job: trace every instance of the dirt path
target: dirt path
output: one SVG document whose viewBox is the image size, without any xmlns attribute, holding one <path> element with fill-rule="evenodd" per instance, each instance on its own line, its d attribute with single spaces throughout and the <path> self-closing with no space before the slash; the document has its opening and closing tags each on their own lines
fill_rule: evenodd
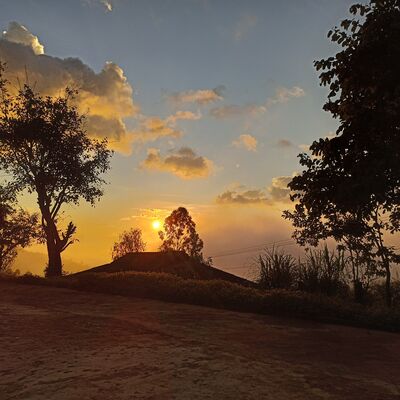
<svg viewBox="0 0 400 400">
<path fill-rule="evenodd" d="M 61 289 L 17 285 L 0 282 L 0 399 L 59 400 L 191 399 L 275 399 L 280 400 L 347 399 L 380 400 L 400 398 L 400 335 L 367 330 L 231 312 L 193 306 L 78 292 Z"/>
</svg>

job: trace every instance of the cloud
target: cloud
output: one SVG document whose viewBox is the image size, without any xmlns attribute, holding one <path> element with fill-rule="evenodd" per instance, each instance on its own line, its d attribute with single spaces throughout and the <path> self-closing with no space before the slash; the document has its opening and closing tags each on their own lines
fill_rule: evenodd
<svg viewBox="0 0 400 400">
<path fill-rule="evenodd" d="M 276 89 L 274 96 L 267 99 L 264 104 L 259 105 L 259 104 L 252 103 L 243 105 L 226 105 L 218 107 L 215 107 L 210 110 L 210 115 L 216 118 L 220 119 L 232 117 L 249 116 L 254 116 L 265 113 L 272 105 L 274 105 L 288 102 L 291 98 L 296 98 L 301 97 L 305 95 L 305 91 L 301 88 L 297 86 L 293 86 L 292 88 L 288 88 L 280 87 Z"/>
<path fill-rule="evenodd" d="M 266 107 L 255 104 L 248 104 L 244 105 L 227 105 L 219 107 L 212 108 L 210 111 L 210 115 L 218 119 L 222 119 L 224 118 L 244 116 L 249 115 L 253 116 L 264 113 L 267 111 Z"/>
<path fill-rule="evenodd" d="M 248 150 L 249 151 L 256 151 L 258 143 L 257 139 L 253 136 L 249 134 L 243 134 L 239 136 L 239 138 L 232 142 L 232 145 L 238 148 L 244 148 Z"/>
<path fill-rule="evenodd" d="M 216 201 L 218 204 L 255 205 L 272 205 L 276 203 L 284 203 L 290 201 L 290 190 L 287 186 L 295 174 L 292 176 L 284 176 L 274 177 L 269 187 L 258 189 L 248 189 L 243 185 L 235 185 L 235 187 L 229 189 L 217 196 Z"/>
<path fill-rule="evenodd" d="M 100 0 L 100 2 L 105 8 L 107 12 L 111 12 L 113 9 L 113 5 L 111 1 L 109 0 Z"/>
<path fill-rule="evenodd" d="M 225 87 L 221 85 L 213 89 L 209 89 L 191 90 L 172 93 L 167 95 L 167 99 L 175 104 L 180 105 L 187 103 L 194 103 L 200 105 L 206 105 L 218 101 L 223 100 L 223 96 L 222 94 L 225 88 Z"/>
<path fill-rule="evenodd" d="M 181 147 L 181 148 L 173 152 L 166 156 L 162 156 L 159 149 L 151 148 L 148 151 L 147 158 L 142 162 L 141 167 L 147 169 L 172 173 L 182 179 L 204 178 L 210 175 L 213 170 L 213 162 L 204 157 L 198 156 L 190 147 Z"/>
<path fill-rule="evenodd" d="M 62 59 L 44 54 L 44 48 L 36 36 L 32 35 L 26 28 L 16 22 L 12 22 L 6 31 L 4 31 L 0 40 L 0 52 L 2 60 L 7 65 L 6 76 L 12 84 L 10 88 L 15 87 L 16 78 L 25 83 L 27 71 L 29 81 L 42 95 L 57 96 L 68 86 L 78 89 L 79 93 L 76 100 L 79 112 L 87 114 L 87 130 L 90 135 L 103 138 L 107 136 L 115 149 L 119 150 L 123 146 L 128 153 L 129 141 L 132 136 L 126 129 L 123 119 L 127 117 L 135 117 L 140 109 L 133 101 L 133 89 L 124 74 L 123 69 L 113 62 L 107 62 L 98 74 L 77 58 L 68 58 Z"/>
<path fill-rule="evenodd" d="M 177 120 L 190 120 L 192 121 L 200 119 L 202 117 L 200 113 L 194 113 L 190 111 L 177 111 L 177 112 L 163 119 L 157 116 L 151 116 L 149 117 L 141 116 L 137 119 L 140 121 L 138 127 L 130 131 L 128 135 L 133 143 L 136 142 L 141 143 L 152 142 L 164 138 L 171 138 L 176 139 L 182 137 L 184 134 L 183 130 L 176 127 Z"/>
<path fill-rule="evenodd" d="M 215 199 L 218 204 L 266 204 L 270 201 L 266 195 L 265 191 L 256 189 L 258 190 L 246 190 L 241 192 L 234 190 L 228 190 L 224 192 Z"/>
<path fill-rule="evenodd" d="M 275 202 L 276 201 L 285 201 L 289 200 L 290 190 L 287 186 L 290 181 L 292 180 L 293 176 L 278 176 L 280 177 L 276 177 L 272 178 L 272 180 L 271 184 L 267 189 L 268 192 L 271 200 Z"/>
<path fill-rule="evenodd" d="M 277 146 L 283 148 L 287 148 L 294 147 L 294 145 L 290 140 L 286 139 L 280 139 L 279 141 L 278 139 Z"/>
<path fill-rule="evenodd" d="M 113 11 L 113 0 L 80 0 L 85 4 L 90 6 L 94 6 L 99 5 L 108 13 Z"/>
<path fill-rule="evenodd" d="M 271 98 L 267 100 L 266 104 L 267 108 L 270 105 L 275 104 L 284 103 L 288 102 L 291 98 L 297 98 L 302 97 L 305 95 L 305 91 L 301 88 L 297 86 L 293 86 L 292 88 L 288 88 L 282 87 L 277 88 L 274 96 Z"/>
<path fill-rule="evenodd" d="M 10 42 L 19 44 L 30 47 L 36 55 L 44 54 L 44 47 L 39 41 L 38 37 L 34 35 L 24 26 L 14 21 L 10 22 L 7 30 L 3 31 L 2 38 Z"/>
<path fill-rule="evenodd" d="M 179 138 L 183 136 L 184 132 L 181 130 L 174 127 L 174 126 L 168 118 L 162 120 L 160 117 L 155 116 L 151 117 L 144 117 L 141 122 L 138 128 L 132 131 L 133 141 L 142 143 L 154 141 L 163 138 L 167 137 L 172 138 Z"/>
<path fill-rule="evenodd" d="M 190 111 L 177 111 L 176 113 L 166 118 L 166 122 L 174 125 L 178 120 L 198 120 L 202 117 L 201 113 L 194 113 Z"/>
<path fill-rule="evenodd" d="M 239 40 L 243 39 L 244 36 L 248 34 L 248 33 L 252 28 L 256 26 L 257 22 L 257 16 L 253 15 L 245 15 L 240 18 L 234 30 L 234 36 L 235 40 L 239 41 Z"/>
</svg>

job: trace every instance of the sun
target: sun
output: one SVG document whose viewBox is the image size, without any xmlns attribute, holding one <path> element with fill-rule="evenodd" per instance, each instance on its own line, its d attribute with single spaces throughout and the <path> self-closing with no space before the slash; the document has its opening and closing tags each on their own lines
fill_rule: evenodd
<svg viewBox="0 0 400 400">
<path fill-rule="evenodd" d="M 154 220 L 152 223 L 152 228 L 155 230 L 159 230 L 161 226 L 161 224 L 160 220 Z"/>
</svg>

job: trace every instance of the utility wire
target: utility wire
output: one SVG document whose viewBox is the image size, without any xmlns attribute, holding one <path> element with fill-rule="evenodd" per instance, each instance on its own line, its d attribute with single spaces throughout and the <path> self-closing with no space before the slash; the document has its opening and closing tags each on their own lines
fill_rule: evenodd
<svg viewBox="0 0 400 400">
<path fill-rule="evenodd" d="M 274 247 L 282 247 L 294 245 L 297 243 L 294 243 L 292 239 L 284 239 L 286 240 L 275 241 L 246 247 L 228 250 L 224 252 L 222 252 L 213 256 L 210 257 L 213 258 L 218 258 L 247 253 L 258 251 L 265 249 L 270 249 Z"/>
</svg>

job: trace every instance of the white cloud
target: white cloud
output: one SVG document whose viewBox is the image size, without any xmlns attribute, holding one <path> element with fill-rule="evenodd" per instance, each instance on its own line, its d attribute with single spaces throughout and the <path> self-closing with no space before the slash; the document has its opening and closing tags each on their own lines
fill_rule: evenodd
<svg viewBox="0 0 400 400">
<path fill-rule="evenodd" d="M 249 134 L 243 134 L 239 136 L 239 138 L 232 142 L 232 145 L 238 148 L 244 148 L 249 151 L 256 151 L 258 143 L 257 139 L 253 136 Z"/>
<path fill-rule="evenodd" d="M 113 9 L 113 2 L 112 4 L 111 0 L 100 0 L 100 2 L 105 8 L 107 12 L 111 12 Z"/>
<path fill-rule="evenodd" d="M 44 47 L 39 41 L 38 37 L 34 35 L 24 26 L 14 21 L 9 23 L 7 30 L 3 31 L 2 37 L 3 39 L 13 43 L 17 43 L 26 46 L 30 47 L 36 55 L 44 54 Z"/>
</svg>

